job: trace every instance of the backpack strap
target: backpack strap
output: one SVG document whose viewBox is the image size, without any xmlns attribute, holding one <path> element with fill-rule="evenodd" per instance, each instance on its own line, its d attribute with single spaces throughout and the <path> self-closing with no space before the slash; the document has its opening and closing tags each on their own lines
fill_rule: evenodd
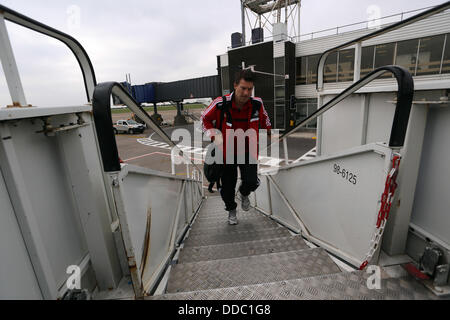
<svg viewBox="0 0 450 320">
<path fill-rule="evenodd" d="M 221 110 L 220 118 L 220 122 L 218 127 L 216 127 L 220 130 L 221 130 L 223 121 L 224 119 L 224 115 L 226 112 L 227 116 L 227 121 L 230 123 L 232 123 L 231 112 L 230 114 L 229 107 L 230 103 L 227 101 L 226 96 L 223 96 L 222 99 L 222 103 L 218 104 L 217 107 L 220 111 Z"/>
<path fill-rule="evenodd" d="M 261 103 L 259 101 L 252 98 L 250 98 L 251 100 L 252 106 L 252 110 L 249 122 L 258 121 L 258 125 L 259 123 L 259 112 L 261 107 Z"/>
</svg>

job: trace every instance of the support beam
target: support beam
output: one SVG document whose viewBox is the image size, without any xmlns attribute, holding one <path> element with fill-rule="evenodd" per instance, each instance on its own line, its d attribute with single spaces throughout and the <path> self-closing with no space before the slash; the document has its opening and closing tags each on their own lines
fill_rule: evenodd
<svg viewBox="0 0 450 320">
<path fill-rule="evenodd" d="M 12 105 L 18 107 L 27 105 L 24 92 L 19 73 L 12 48 L 5 23 L 4 16 L 0 14 L 0 59 L 2 64 L 3 70 L 5 74 L 7 83 L 12 100 Z"/>
<path fill-rule="evenodd" d="M 245 46 L 246 41 L 245 26 L 245 6 L 243 0 L 241 0 L 241 14 L 242 32 L 242 46 Z"/>
</svg>

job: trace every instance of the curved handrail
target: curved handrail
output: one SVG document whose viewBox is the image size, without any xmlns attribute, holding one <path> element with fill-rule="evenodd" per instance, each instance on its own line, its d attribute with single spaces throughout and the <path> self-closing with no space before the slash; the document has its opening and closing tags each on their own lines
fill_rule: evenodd
<svg viewBox="0 0 450 320">
<path fill-rule="evenodd" d="M 95 73 L 91 62 L 87 53 L 80 43 L 74 38 L 69 35 L 30 18 L 6 7 L 0 4 L 0 14 L 3 15 L 6 20 L 51 37 L 63 42 L 74 54 L 80 66 L 83 75 L 85 88 L 87 96 L 88 102 L 91 101 L 96 83 Z"/>
<path fill-rule="evenodd" d="M 178 149 L 178 152 L 183 152 L 178 147 L 153 119 L 148 114 L 133 98 L 125 88 L 120 83 L 114 82 L 105 82 L 97 85 L 94 90 L 92 102 L 94 120 L 105 173 L 106 172 L 120 171 L 121 168 L 119 158 L 117 146 L 112 124 L 111 105 L 111 94 L 117 97 L 137 115 L 141 119 L 158 134 L 162 137 L 162 139 L 172 147 Z M 190 159 L 192 165 L 200 170 L 194 162 Z"/>
<path fill-rule="evenodd" d="M 410 114 L 414 91 L 414 83 L 411 74 L 403 67 L 390 65 L 378 68 L 350 86 L 313 113 L 290 130 L 277 138 L 280 141 L 286 138 L 299 129 L 318 117 L 331 108 L 359 89 L 387 72 L 391 72 L 396 78 L 398 86 L 396 107 L 391 132 L 389 144 L 390 147 L 399 147 L 403 146 Z"/>
<path fill-rule="evenodd" d="M 447 2 L 420 13 L 402 21 L 398 22 L 379 30 L 373 32 L 369 34 L 347 42 L 343 44 L 330 49 L 323 52 L 319 59 L 319 62 L 317 66 L 317 78 L 316 89 L 319 91 L 323 89 L 323 70 L 325 63 L 326 59 L 330 53 L 337 51 L 340 49 L 345 48 L 349 46 L 369 39 L 405 26 L 426 18 L 450 8 L 450 1 Z"/>
</svg>

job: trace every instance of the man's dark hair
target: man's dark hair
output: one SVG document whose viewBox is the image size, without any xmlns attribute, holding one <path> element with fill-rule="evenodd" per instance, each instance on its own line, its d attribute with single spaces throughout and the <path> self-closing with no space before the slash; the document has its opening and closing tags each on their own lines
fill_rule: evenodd
<svg viewBox="0 0 450 320">
<path fill-rule="evenodd" d="M 253 72 L 249 69 L 243 69 L 245 70 L 238 71 L 235 75 L 235 84 L 239 84 L 241 79 L 243 79 L 248 82 L 254 82 L 255 80 L 255 73 Z"/>
</svg>

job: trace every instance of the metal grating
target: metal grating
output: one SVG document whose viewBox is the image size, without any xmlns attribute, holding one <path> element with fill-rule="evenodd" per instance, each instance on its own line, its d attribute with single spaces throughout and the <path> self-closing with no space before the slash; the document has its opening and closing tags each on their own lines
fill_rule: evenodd
<svg viewBox="0 0 450 320">
<path fill-rule="evenodd" d="M 432 294 L 421 284 L 411 277 L 391 278 L 381 280 L 381 290 L 373 289 L 371 290 L 367 288 L 367 279 L 369 274 L 363 271 L 356 271 L 354 272 L 342 273 L 268 283 L 246 286 L 241 286 L 173 294 L 169 294 L 153 297 L 145 298 L 155 300 L 262 300 L 421 300 L 438 299 Z"/>
<path fill-rule="evenodd" d="M 178 261 L 178 263 L 184 263 L 233 258 L 280 252 L 303 250 L 309 248 L 300 236 L 292 236 L 290 237 L 285 237 L 272 239 L 268 239 L 244 242 L 197 247 L 188 247 L 183 249 L 180 254 Z"/>
<path fill-rule="evenodd" d="M 243 257 L 238 258 L 186 263 L 175 266 L 171 272 L 167 288 L 168 293 L 228 287 L 232 287 L 240 285 L 247 285 L 278 281 L 289 279 L 295 279 L 310 276 L 340 272 L 340 270 L 323 249 L 319 248 L 311 249 Z"/>
</svg>

